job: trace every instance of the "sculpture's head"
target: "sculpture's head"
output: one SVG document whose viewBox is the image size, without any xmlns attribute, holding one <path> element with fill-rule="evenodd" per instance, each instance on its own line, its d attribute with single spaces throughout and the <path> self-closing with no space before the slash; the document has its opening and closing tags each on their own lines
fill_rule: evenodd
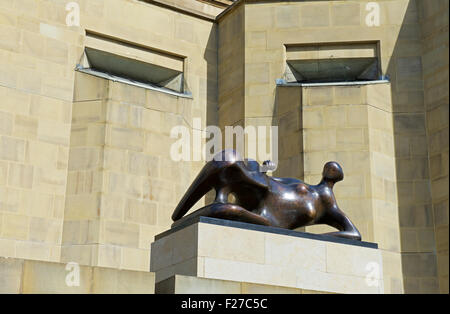
<svg viewBox="0 0 450 314">
<path fill-rule="evenodd" d="M 325 164 L 323 171 L 323 180 L 327 182 L 330 182 L 335 183 L 343 180 L 344 178 L 344 174 L 342 169 L 340 165 L 336 162 L 329 162 Z"/>
</svg>

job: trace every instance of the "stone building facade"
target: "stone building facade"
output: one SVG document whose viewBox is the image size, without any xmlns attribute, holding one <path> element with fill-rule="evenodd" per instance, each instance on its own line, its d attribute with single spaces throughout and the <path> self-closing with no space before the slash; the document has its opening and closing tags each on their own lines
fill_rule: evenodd
<svg viewBox="0 0 450 314">
<path fill-rule="evenodd" d="M 448 293 L 449 140 L 448 41 L 448 0 L 320 1 L 225 0 L 0 0 L 0 292 L 39 292 L 38 278 L 58 278 L 68 262 L 81 264 L 87 281 L 96 283 L 79 292 L 131 292 L 118 283 L 132 279 L 143 292 L 153 279 L 150 272 L 150 246 L 155 236 L 169 228 L 173 209 L 204 162 L 177 162 L 170 157 L 171 146 L 177 140 L 170 136 L 173 127 L 184 126 L 192 133 L 204 132 L 206 125 L 229 126 L 279 126 L 279 163 L 276 175 L 295 177 L 316 184 L 325 161 L 336 160 L 343 166 L 346 179 L 335 187 L 339 203 L 359 228 L 365 240 L 378 243 L 383 255 L 384 290 L 388 293 Z M 353 81 L 342 74 L 342 63 L 346 68 L 359 70 Z M 322 232 L 329 229 L 317 226 L 305 228 L 310 232 Z M 52 292 L 66 291 L 64 284 L 54 284 Z M 102 290 L 102 283 L 113 282 L 111 290 Z M 194 125 L 193 118 L 200 118 L 201 126 Z M 143 77 L 152 84 L 136 83 Z"/>
</svg>

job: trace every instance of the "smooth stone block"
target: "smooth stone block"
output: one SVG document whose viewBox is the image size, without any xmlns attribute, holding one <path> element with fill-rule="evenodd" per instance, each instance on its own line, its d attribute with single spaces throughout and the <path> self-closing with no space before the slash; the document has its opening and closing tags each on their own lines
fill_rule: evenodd
<svg viewBox="0 0 450 314">
<path fill-rule="evenodd" d="M 155 272 L 156 283 L 161 283 L 161 287 L 169 285 L 175 294 L 176 275 L 190 276 L 199 278 L 238 282 L 259 285 L 265 285 L 322 292 L 341 293 L 383 293 L 382 256 L 377 244 L 338 238 L 330 236 L 313 234 L 212 218 L 197 217 L 156 236 L 151 249 L 151 272 Z M 177 279 L 184 288 L 193 279 Z"/>
<path fill-rule="evenodd" d="M 155 286 L 155 274 L 145 271 L 137 271 L 123 270 L 111 268 L 86 266 L 80 265 L 76 266 L 75 264 L 68 268 L 66 263 L 60 263 L 0 257 L 0 293 L 5 294 L 153 294 Z"/>
<path fill-rule="evenodd" d="M 241 294 L 241 288 L 240 283 L 236 282 L 219 280 L 209 279 L 187 276 L 175 275 L 156 284 L 155 289 L 156 294 Z"/>
</svg>

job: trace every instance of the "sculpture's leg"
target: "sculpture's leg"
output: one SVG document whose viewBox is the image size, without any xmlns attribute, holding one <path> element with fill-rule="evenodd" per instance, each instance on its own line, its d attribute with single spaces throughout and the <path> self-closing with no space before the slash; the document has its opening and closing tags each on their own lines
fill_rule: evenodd
<svg viewBox="0 0 450 314">
<path fill-rule="evenodd" d="M 325 216 L 321 219 L 320 223 L 323 223 L 331 226 L 339 230 L 339 232 L 326 233 L 326 235 L 330 235 L 334 236 L 361 241 L 361 235 L 357 228 L 343 212 L 335 205 L 331 210 L 327 212 Z"/>
<path fill-rule="evenodd" d="M 271 226 L 270 221 L 265 218 L 253 213 L 249 211 L 244 208 L 234 204 L 228 204 L 214 203 L 202 208 L 186 216 L 172 224 L 172 228 L 184 223 L 184 221 L 192 219 L 200 216 L 216 218 L 230 220 L 243 222 L 267 226 Z"/>
<path fill-rule="evenodd" d="M 196 202 L 213 188 L 214 186 L 217 175 L 220 169 L 217 168 L 218 164 L 217 162 L 211 161 L 206 164 L 188 189 L 179 203 L 172 215 L 172 219 L 175 221 L 183 217 Z"/>
<path fill-rule="evenodd" d="M 265 181 L 264 176 L 260 173 L 253 175 L 244 167 L 241 156 L 236 151 L 232 150 L 224 150 L 215 157 L 213 161 L 208 162 L 203 168 L 186 192 L 172 215 L 172 219 L 176 221 L 183 217 L 196 202 L 213 188 L 218 188 L 220 193 L 218 195 L 216 201 L 222 203 L 227 202 L 227 194 L 228 196 L 226 177 L 221 176 L 224 170 L 234 168 L 234 170 L 241 173 L 241 180 L 245 180 L 257 186 L 268 188 L 267 182 Z"/>
<path fill-rule="evenodd" d="M 207 163 L 202 169 L 185 193 L 172 215 L 172 219 L 176 221 L 183 217 L 196 202 L 213 188 L 214 188 L 219 179 L 219 175 L 222 169 L 231 165 L 241 158 L 238 153 L 233 150 L 225 150 L 215 156 L 213 160 Z"/>
</svg>

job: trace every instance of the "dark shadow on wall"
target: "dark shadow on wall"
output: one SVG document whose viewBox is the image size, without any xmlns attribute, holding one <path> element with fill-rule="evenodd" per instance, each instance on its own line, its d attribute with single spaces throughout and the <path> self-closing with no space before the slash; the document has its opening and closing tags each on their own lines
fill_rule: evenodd
<svg viewBox="0 0 450 314">
<path fill-rule="evenodd" d="M 292 87 L 277 86 L 275 90 L 275 97 L 273 111 L 272 126 L 278 126 L 278 169 L 274 172 L 274 176 L 281 177 L 295 177 L 304 180 L 303 143 L 303 126 L 302 93 L 302 87 L 298 86 Z"/>
<path fill-rule="evenodd" d="M 204 55 L 204 59 L 207 63 L 207 75 L 206 82 L 201 82 L 201 84 L 206 84 L 206 126 L 218 126 L 219 124 L 218 92 L 218 43 L 219 39 L 218 24 L 214 24 L 211 31 L 206 47 Z M 205 195 L 205 205 L 213 202 L 216 195 L 215 191 L 212 190 Z"/>
<path fill-rule="evenodd" d="M 439 292 L 436 251 L 434 233 L 433 213 L 428 158 L 426 123 L 422 58 L 422 41 L 419 20 L 419 8 L 417 4 L 419 0 L 411 0 L 408 5 L 401 28 L 388 65 L 384 69 L 391 81 L 393 112 L 393 122 L 396 165 L 401 247 L 404 293 L 434 293 Z"/>
<path fill-rule="evenodd" d="M 423 46 L 422 64 L 424 78 L 426 122 L 431 188 L 435 236 L 437 257 L 439 283 L 440 293 L 449 293 L 449 265 L 448 261 L 449 247 L 449 174 L 448 166 L 449 146 L 449 19 L 449 0 L 435 0 L 433 1 L 418 1 L 421 26 Z"/>
<path fill-rule="evenodd" d="M 218 125 L 218 38 L 219 34 L 218 29 L 218 25 L 214 24 L 211 31 L 206 47 L 204 55 L 204 59 L 207 63 L 207 75 L 206 82 L 202 82 L 202 84 L 206 84 L 206 91 L 207 109 L 206 119 L 207 117 L 206 125 Z"/>
</svg>

